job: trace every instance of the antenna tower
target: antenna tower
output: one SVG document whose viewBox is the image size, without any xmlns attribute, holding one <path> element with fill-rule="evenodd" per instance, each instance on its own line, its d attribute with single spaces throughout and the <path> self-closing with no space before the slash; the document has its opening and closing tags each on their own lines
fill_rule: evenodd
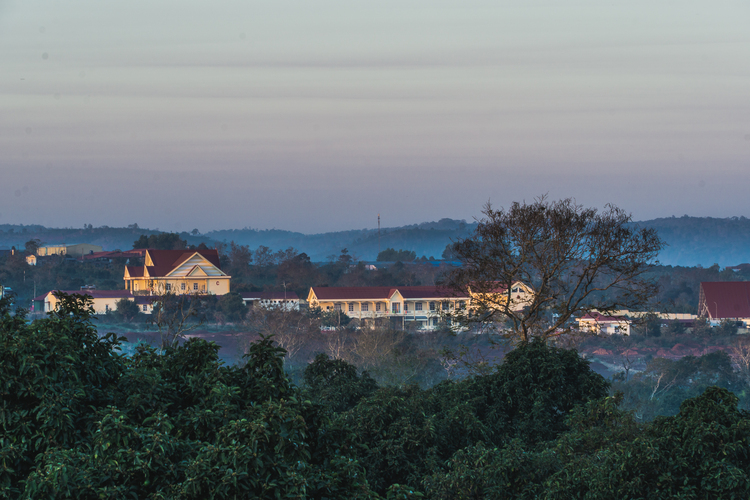
<svg viewBox="0 0 750 500">
<path fill-rule="evenodd" d="M 382 252 L 381 251 L 380 229 L 380 214 L 378 214 L 378 253 Z"/>
</svg>

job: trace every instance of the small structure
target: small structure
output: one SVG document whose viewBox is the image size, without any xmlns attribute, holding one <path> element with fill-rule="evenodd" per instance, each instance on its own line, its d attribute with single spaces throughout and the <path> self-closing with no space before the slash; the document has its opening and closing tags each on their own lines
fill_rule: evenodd
<svg viewBox="0 0 750 500">
<path fill-rule="evenodd" d="M 62 255 L 67 255 L 75 257 L 79 257 L 96 252 L 100 252 L 104 249 L 101 246 L 84 243 L 80 244 L 64 245 L 48 245 L 37 248 L 36 256 Z"/>
<path fill-rule="evenodd" d="M 26 263 L 31 266 L 36 266 L 37 264 L 37 256 L 33 254 L 32 254 L 25 256 Z"/>
<path fill-rule="evenodd" d="M 262 307 L 270 309 L 275 308 L 283 309 L 288 311 L 299 310 L 300 306 L 300 300 L 297 294 L 291 290 L 286 292 L 248 292 L 242 294 L 242 299 L 245 305 L 249 307 Z"/>
<path fill-rule="evenodd" d="M 122 299 L 134 300 L 133 294 L 126 290 L 99 290 L 87 288 L 81 290 L 51 291 L 44 294 L 33 299 L 35 305 L 34 310 L 38 312 L 49 312 L 53 311 L 58 307 L 59 301 L 55 294 L 61 292 L 70 295 L 74 294 L 91 296 L 95 314 L 104 314 L 116 310 L 118 301 Z"/>
<path fill-rule="evenodd" d="M 631 331 L 631 322 L 627 317 L 606 315 L 597 311 L 593 311 L 578 319 L 579 329 L 582 332 L 610 335 L 616 334 L 625 335 L 630 335 Z"/>
<path fill-rule="evenodd" d="M 698 317 L 705 317 L 714 322 L 727 319 L 744 322 L 745 327 L 750 326 L 750 282 L 702 282 L 700 286 L 698 312 Z"/>
</svg>

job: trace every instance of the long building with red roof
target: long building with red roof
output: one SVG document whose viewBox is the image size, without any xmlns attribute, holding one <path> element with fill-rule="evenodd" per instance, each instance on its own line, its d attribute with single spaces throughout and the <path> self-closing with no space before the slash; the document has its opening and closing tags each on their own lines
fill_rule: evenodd
<svg viewBox="0 0 750 500">
<path fill-rule="evenodd" d="M 456 294 L 451 290 L 437 286 L 415 286 L 381 287 L 312 287 L 307 298 L 309 308 L 319 307 L 324 311 L 340 311 L 353 318 L 364 320 L 371 320 L 385 318 L 395 319 L 404 322 L 415 322 L 417 327 L 430 328 L 439 325 L 441 311 L 445 312 L 466 307 L 469 300 L 469 294 Z"/>
</svg>

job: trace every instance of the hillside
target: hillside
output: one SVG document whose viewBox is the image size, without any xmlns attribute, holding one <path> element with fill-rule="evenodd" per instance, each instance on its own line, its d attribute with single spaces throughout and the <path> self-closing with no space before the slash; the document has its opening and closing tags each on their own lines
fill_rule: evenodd
<svg viewBox="0 0 750 500">
<path fill-rule="evenodd" d="M 203 234 L 180 233 L 180 237 L 192 244 L 205 243 L 212 247 L 218 242 L 234 242 L 254 249 L 263 245 L 275 250 L 291 247 L 308 254 L 314 262 L 322 262 L 339 254 L 343 247 L 360 260 L 375 260 L 379 249 L 393 248 L 414 251 L 418 258 L 422 256 L 440 258 L 445 246 L 452 241 L 469 235 L 477 225 L 461 220 L 443 219 L 438 221 L 391 228 L 382 228 L 379 238 L 377 229 L 364 229 L 315 234 L 309 234 L 280 230 L 262 230 L 249 228 L 213 231 Z M 750 219 L 743 217 L 719 218 L 683 216 L 641 221 L 634 224 L 655 228 L 667 244 L 659 256 L 662 264 L 676 266 L 710 266 L 716 263 L 723 267 L 750 262 Z M 102 227 L 70 228 L 48 228 L 37 225 L 6 225 L 0 225 L 0 248 L 23 248 L 25 241 L 36 238 L 47 244 L 72 243 L 90 243 L 100 245 L 106 250 L 131 248 L 134 241 L 142 234 L 151 235 L 159 231 L 135 227 L 119 228 Z"/>
</svg>

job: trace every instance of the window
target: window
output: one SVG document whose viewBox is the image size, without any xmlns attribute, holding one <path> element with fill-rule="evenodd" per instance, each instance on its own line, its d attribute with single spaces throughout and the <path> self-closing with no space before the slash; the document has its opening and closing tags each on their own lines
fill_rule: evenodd
<svg viewBox="0 0 750 500">
<path fill-rule="evenodd" d="M 409 308 L 409 304 L 408 303 L 404 303 L 404 312 L 408 312 Z"/>
<path fill-rule="evenodd" d="M 436 303 L 434 302 L 430 302 L 429 305 L 429 310 L 431 311 L 435 311 L 436 309 Z"/>
<path fill-rule="evenodd" d="M 444 310 L 448 310 L 449 308 L 449 303 L 448 301 L 444 301 L 442 304 L 442 309 Z"/>
<path fill-rule="evenodd" d="M 166 292 L 171 291 L 172 286 L 171 283 L 166 283 L 165 288 Z"/>
<path fill-rule="evenodd" d="M 349 312 L 353 312 L 354 310 L 354 305 L 353 303 L 349 303 L 348 306 L 348 310 Z"/>
<path fill-rule="evenodd" d="M 392 313 L 400 313 L 400 304 L 398 303 L 393 303 L 392 306 Z"/>
<path fill-rule="evenodd" d="M 139 286 L 138 283 L 139 282 L 134 282 L 133 287 L 134 291 L 138 291 Z"/>
<path fill-rule="evenodd" d="M 367 312 L 369 309 L 369 304 L 365 303 L 361 305 L 361 311 Z"/>
<path fill-rule="evenodd" d="M 196 291 L 198 290 L 198 283 L 193 283 L 193 290 Z"/>
<path fill-rule="evenodd" d="M 145 303 L 142 307 L 142 309 L 144 312 L 148 312 L 147 311 L 148 306 Z"/>
<path fill-rule="evenodd" d="M 432 322 L 433 326 L 438 326 L 438 320 L 439 322 L 438 317 L 437 319 L 436 317 L 432 319 Z"/>
<path fill-rule="evenodd" d="M 416 304 L 415 302 L 415 310 L 418 311 L 422 311 L 423 309 L 423 304 L 421 302 L 417 302 Z"/>
<path fill-rule="evenodd" d="M 183 283 L 181 283 L 181 290 L 184 291 L 186 290 L 186 285 L 183 281 Z"/>
<path fill-rule="evenodd" d="M 341 304 L 334 304 L 334 310 L 337 311 L 341 311 L 342 307 L 341 309 Z"/>
<path fill-rule="evenodd" d="M 107 304 L 105 304 L 105 312 L 109 312 L 109 305 Z"/>
<path fill-rule="evenodd" d="M 382 304 L 380 303 L 376 303 L 376 311 L 381 311 L 381 308 Z"/>
<path fill-rule="evenodd" d="M 465 309 L 466 306 L 465 301 L 460 301 L 459 304 L 460 309 Z"/>
</svg>

